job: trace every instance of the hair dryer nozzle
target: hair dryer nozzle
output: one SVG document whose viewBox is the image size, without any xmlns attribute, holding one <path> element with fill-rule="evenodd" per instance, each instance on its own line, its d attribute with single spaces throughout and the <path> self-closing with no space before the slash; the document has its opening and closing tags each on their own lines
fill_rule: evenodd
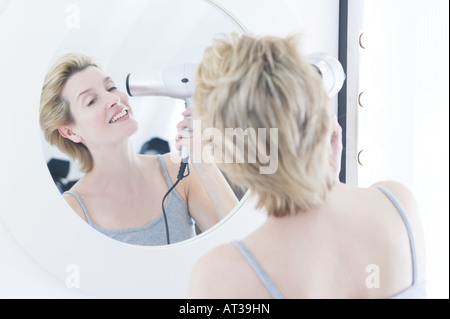
<svg viewBox="0 0 450 319">
<path fill-rule="evenodd" d="M 326 91 L 328 92 L 329 96 L 334 96 L 339 93 L 342 87 L 346 77 L 345 73 L 341 64 L 336 58 L 330 55 L 322 53 L 315 53 L 307 56 L 309 62 L 317 68 L 322 77 L 324 86 Z"/>
<path fill-rule="evenodd" d="M 126 81 L 126 85 L 127 91 L 130 96 L 164 96 L 186 100 L 192 97 L 195 89 L 195 80 L 194 80 L 197 67 L 197 64 L 182 64 L 166 68 L 162 70 L 139 73 L 132 73 L 127 76 Z"/>
<path fill-rule="evenodd" d="M 151 95 L 167 96 L 168 94 L 165 84 L 162 79 L 162 71 L 148 71 L 150 72 L 135 73 L 131 73 L 127 75 L 126 82 L 126 87 L 127 91 L 130 96 L 153 96 Z"/>
</svg>

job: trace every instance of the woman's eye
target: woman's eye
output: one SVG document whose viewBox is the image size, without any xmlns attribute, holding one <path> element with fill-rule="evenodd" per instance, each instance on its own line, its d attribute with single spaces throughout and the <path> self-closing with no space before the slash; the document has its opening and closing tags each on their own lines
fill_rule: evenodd
<svg viewBox="0 0 450 319">
<path fill-rule="evenodd" d="M 107 90 L 110 92 L 111 92 L 118 89 L 116 88 L 118 87 L 111 87 L 111 88 Z"/>
<path fill-rule="evenodd" d="M 96 99 L 92 99 L 88 104 L 88 106 L 92 106 L 96 101 Z"/>
</svg>

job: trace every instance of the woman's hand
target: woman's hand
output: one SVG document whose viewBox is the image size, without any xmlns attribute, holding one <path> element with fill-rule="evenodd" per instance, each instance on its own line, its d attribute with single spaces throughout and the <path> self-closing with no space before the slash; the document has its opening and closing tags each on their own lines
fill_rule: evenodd
<svg viewBox="0 0 450 319">
<path fill-rule="evenodd" d="M 191 117 L 193 109 L 191 108 L 185 110 L 182 114 L 185 118 L 177 124 L 178 133 L 175 140 L 175 146 L 178 151 L 180 151 L 181 147 L 185 147 L 189 155 L 191 164 L 198 169 L 201 169 L 202 167 L 214 165 L 214 161 L 213 157 L 212 152 L 208 152 L 208 148 L 204 148 L 204 142 L 202 139 L 202 132 L 195 132 L 193 131 L 201 129 L 193 123 L 195 123 Z"/>
<path fill-rule="evenodd" d="M 230 213 L 238 203 L 236 196 L 208 152 L 208 158 L 204 158 L 206 155 L 202 148 L 202 139 L 196 136 L 201 136 L 201 132 L 193 132 L 196 127 L 191 117 L 192 109 L 187 109 L 181 114 L 185 117 L 177 126 L 178 134 L 175 141 L 176 150 L 180 150 L 182 146 L 188 148 L 190 159 L 189 161 L 192 168 L 191 175 L 186 181 L 189 186 L 188 198 L 189 208 L 191 215 L 196 221 L 202 230 L 206 230 Z M 199 152 L 200 156 L 193 156 L 194 152 Z M 214 212 L 214 216 L 211 216 L 211 212 Z"/>
<path fill-rule="evenodd" d="M 176 137 L 175 142 L 175 146 L 178 151 L 180 150 L 182 146 L 187 148 L 189 155 L 192 159 L 193 147 L 193 122 L 191 117 L 192 113 L 192 109 L 188 108 L 181 114 L 185 117 L 182 121 L 177 124 L 178 135 Z"/>
</svg>

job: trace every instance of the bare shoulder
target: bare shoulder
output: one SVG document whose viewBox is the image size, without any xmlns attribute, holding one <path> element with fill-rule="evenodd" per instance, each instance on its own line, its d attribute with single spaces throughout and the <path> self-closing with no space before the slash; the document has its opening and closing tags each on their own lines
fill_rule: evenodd
<svg viewBox="0 0 450 319">
<path fill-rule="evenodd" d="M 165 168 L 169 176 L 172 183 L 173 183 L 177 180 L 177 176 L 180 165 L 180 159 L 178 154 L 174 152 L 166 153 L 162 155 L 140 155 L 139 157 L 144 165 L 150 172 L 157 171 L 161 171 L 161 166 L 157 156 L 161 156 Z"/>
<path fill-rule="evenodd" d="M 245 268 L 243 267 L 242 258 L 233 244 L 224 244 L 214 248 L 199 259 L 195 264 L 191 273 L 189 295 L 190 298 L 239 298 L 242 291 L 245 273 Z"/>
<path fill-rule="evenodd" d="M 161 156 L 164 161 L 165 165 L 174 169 L 178 168 L 180 165 L 181 159 L 178 153 L 176 152 L 169 152 L 171 153 L 166 153 L 162 155 Z"/>
<path fill-rule="evenodd" d="M 386 180 L 388 181 L 380 181 L 371 186 L 377 186 L 385 188 L 388 192 L 392 194 L 402 206 L 405 210 L 408 216 L 412 216 L 413 217 L 418 214 L 418 209 L 415 198 L 412 192 L 404 185 L 398 182 L 394 181 Z"/>
<path fill-rule="evenodd" d="M 190 164 L 187 169 L 189 170 L 183 174 L 189 174 L 189 178 L 183 179 L 183 182 L 178 185 L 177 188 L 186 200 L 189 196 L 189 190 L 199 190 L 203 188 L 203 185 L 194 167 Z M 178 175 L 180 173 L 180 169 L 181 159 L 177 151 L 172 153 L 163 154 L 162 158 L 164 162 L 170 178 L 173 183 L 177 181 Z"/>
<path fill-rule="evenodd" d="M 64 194 L 63 197 L 75 213 L 85 221 L 87 222 L 87 219 L 81 206 L 77 199 L 72 195 L 68 194 Z"/>
<path fill-rule="evenodd" d="M 408 220 L 412 228 L 414 238 L 417 252 L 419 267 L 419 277 L 421 280 L 425 279 L 426 259 L 424 232 L 419 209 L 415 198 L 412 192 L 404 185 L 395 181 L 383 181 L 375 184 L 372 186 L 379 186 L 384 188 L 397 200 L 404 210 Z"/>
<path fill-rule="evenodd" d="M 404 185 L 398 182 L 394 181 L 382 181 L 372 185 L 381 187 L 387 190 L 397 201 L 403 209 L 408 219 L 412 225 L 416 233 L 421 232 L 421 226 L 420 215 L 418 207 L 414 196 L 412 192 Z"/>
<path fill-rule="evenodd" d="M 181 159 L 178 154 L 177 152 L 173 152 L 169 153 L 166 153 L 161 156 L 167 171 L 172 182 L 175 182 L 177 179 L 178 172 L 180 168 Z"/>
<path fill-rule="evenodd" d="M 170 176 L 172 178 L 176 181 L 180 168 L 181 162 L 181 158 L 178 153 L 179 152 L 170 152 L 172 153 L 167 153 L 161 156 L 164 162 Z M 189 171 L 190 175 L 195 175 L 197 179 L 197 175 L 195 170 L 191 164 L 189 166 Z"/>
</svg>

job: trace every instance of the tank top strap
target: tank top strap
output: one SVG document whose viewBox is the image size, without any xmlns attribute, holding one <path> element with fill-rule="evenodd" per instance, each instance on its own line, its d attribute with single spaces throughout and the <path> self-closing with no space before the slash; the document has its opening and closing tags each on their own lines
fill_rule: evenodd
<svg viewBox="0 0 450 319">
<path fill-rule="evenodd" d="M 161 170 L 163 174 L 169 189 L 173 186 L 172 182 L 170 178 L 165 164 L 162 155 L 158 154 L 157 153 L 157 158 L 161 168 Z M 176 189 L 175 189 L 170 193 L 169 198 L 173 197 L 177 200 L 182 207 L 186 206 L 186 203 L 179 193 L 178 193 Z M 188 213 L 190 217 L 190 213 L 188 211 Z"/>
<path fill-rule="evenodd" d="M 410 224 L 409 220 L 403 207 L 398 201 L 388 190 L 383 187 L 379 186 L 374 187 L 378 189 L 384 193 L 384 194 L 391 202 L 395 207 L 399 213 L 405 225 L 408 234 L 410 245 L 412 264 L 413 280 L 412 284 L 414 285 L 417 283 L 418 277 L 416 250 L 415 242 L 412 228 Z"/>
<path fill-rule="evenodd" d="M 172 183 L 165 165 L 163 158 L 160 154 L 157 154 L 157 158 L 161 168 L 162 172 L 169 187 L 169 188 L 172 187 Z"/>
<path fill-rule="evenodd" d="M 67 191 L 63 193 L 63 195 L 68 194 L 74 197 L 78 202 L 81 207 L 86 218 L 89 224 L 89 225 L 94 226 L 95 224 L 92 219 L 83 200 L 80 195 L 72 191 Z"/>
<path fill-rule="evenodd" d="M 281 294 L 276 286 L 253 255 L 244 244 L 240 241 L 232 241 L 232 242 L 246 259 L 247 260 L 262 282 L 274 299 L 281 299 L 283 298 Z"/>
</svg>

